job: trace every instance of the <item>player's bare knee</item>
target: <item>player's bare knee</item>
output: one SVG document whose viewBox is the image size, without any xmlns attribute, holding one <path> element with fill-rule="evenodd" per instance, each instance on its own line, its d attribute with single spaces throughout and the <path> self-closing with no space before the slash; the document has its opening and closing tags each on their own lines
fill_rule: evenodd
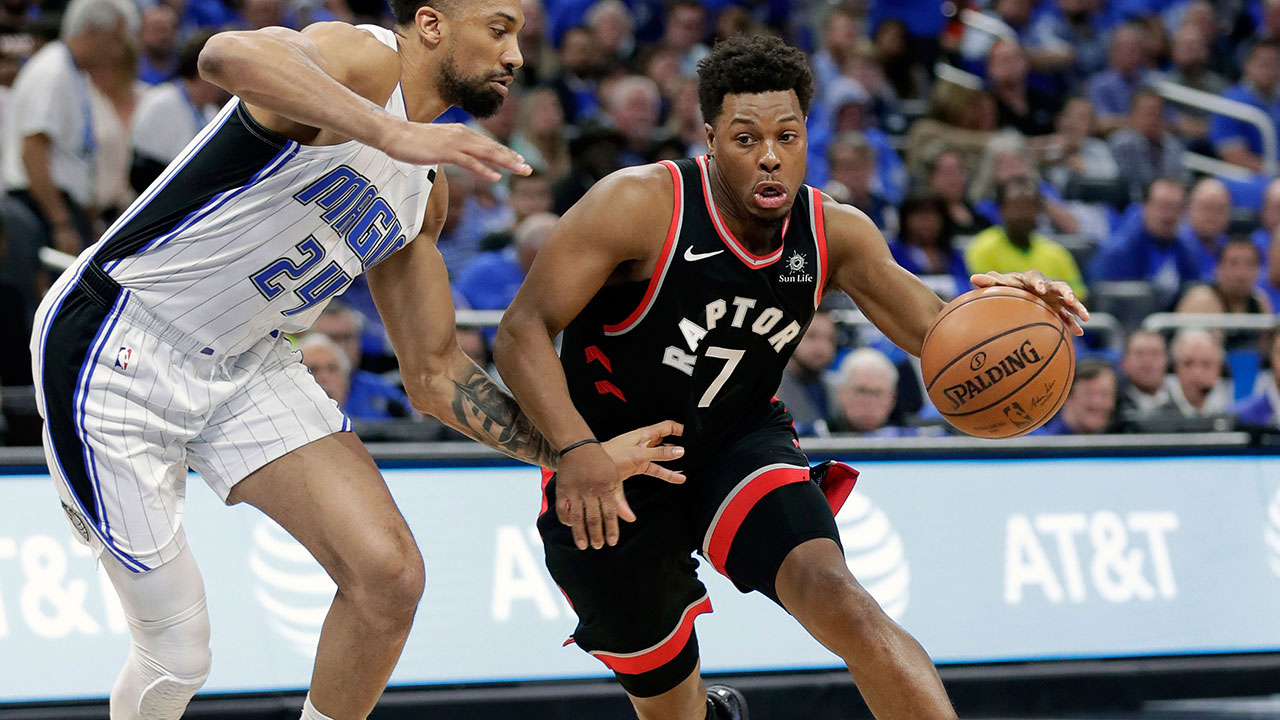
<svg viewBox="0 0 1280 720">
<path fill-rule="evenodd" d="M 371 623 L 395 627 L 404 626 L 411 622 L 425 587 L 425 569 L 421 555 L 410 538 L 408 542 L 393 541 L 373 544 L 374 549 L 355 572 L 349 587 L 341 588 L 352 597 Z"/>
</svg>

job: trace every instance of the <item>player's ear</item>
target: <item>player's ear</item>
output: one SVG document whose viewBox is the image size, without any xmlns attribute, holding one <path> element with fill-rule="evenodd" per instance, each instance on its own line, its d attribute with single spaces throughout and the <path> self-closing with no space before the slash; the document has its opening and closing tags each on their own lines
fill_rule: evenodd
<svg viewBox="0 0 1280 720">
<path fill-rule="evenodd" d="M 434 49 L 441 44 L 448 20 L 438 9 L 427 5 L 418 8 L 414 17 L 414 25 L 420 37 L 429 49 Z"/>
<path fill-rule="evenodd" d="M 707 141 L 707 156 L 709 157 L 713 155 L 715 142 L 715 131 L 712 125 L 708 123 L 704 123 Z"/>
</svg>

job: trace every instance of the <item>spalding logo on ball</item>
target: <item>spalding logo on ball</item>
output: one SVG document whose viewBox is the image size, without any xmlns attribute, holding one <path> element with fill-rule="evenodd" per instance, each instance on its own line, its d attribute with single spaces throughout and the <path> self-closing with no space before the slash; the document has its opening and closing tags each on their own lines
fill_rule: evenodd
<svg viewBox="0 0 1280 720">
<path fill-rule="evenodd" d="M 1029 433 L 1049 421 L 1060 408 L 1070 388 L 1075 368 L 1074 346 L 1070 334 L 1057 314 L 1042 300 L 1028 292 L 1010 287 L 991 287 L 969 291 L 948 303 L 929 327 L 922 347 L 921 368 L 929 397 L 944 418 L 966 434 L 988 438 L 1009 438 Z"/>
</svg>

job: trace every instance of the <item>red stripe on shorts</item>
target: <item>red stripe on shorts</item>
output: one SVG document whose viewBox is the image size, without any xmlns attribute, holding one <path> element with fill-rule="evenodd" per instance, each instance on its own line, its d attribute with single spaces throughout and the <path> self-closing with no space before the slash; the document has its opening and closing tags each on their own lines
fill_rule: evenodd
<svg viewBox="0 0 1280 720">
<path fill-rule="evenodd" d="M 541 507 L 539 513 L 540 518 L 548 509 L 548 502 L 546 494 L 546 490 L 550 480 L 554 477 L 555 471 L 547 468 L 540 468 L 541 472 Z"/>
<path fill-rule="evenodd" d="M 727 576 L 725 564 L 736 533 L 753 507 L 766 495 L 773 490 L 788 484 L 810 481 L 808 468 L 791 465 L 772 465 L 757 471 L 740 482 L 723 502 L 708 531 L 703 549 L 704 554 L 716 570 Z"/>
<path fill-rule="evenodd" d="M 695 618 L 699 615 L 713 611 L 709 597 L 705 595 L 700 599 L 686 608 L 676 628 L 663 640 L 651 648 L 634 653 L 618 654 L 601 651 L 590 651 L 592 655 L 598 658 L 612 671 L 625 674 L 636 675 L 654 670 L 673 660 L 685 647 L 692 633 Z"/>
</svg>

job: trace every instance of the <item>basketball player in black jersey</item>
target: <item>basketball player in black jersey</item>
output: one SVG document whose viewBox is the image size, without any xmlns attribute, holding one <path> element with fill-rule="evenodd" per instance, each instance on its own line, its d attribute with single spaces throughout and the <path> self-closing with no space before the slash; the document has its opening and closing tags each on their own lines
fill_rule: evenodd
<svg viewBox="0 0 1280 720">
<path fill-rule="evenodd" d="M 902 348 L 919 355 L 926 328 L 943 305 L 934 293 L 894 262 L 880 233 L 865 215 L 805 185 L 806 116 L 813 85 L 804 55 L 775 38 L 755 37 L 723 41 L 699 67 L 699 96 L 707 126 L 708 156 L 620 171 L 596 184 L 556 227 L 503 321 L 494 351 L 503 377 L 540 430 L 563 452 L 557 475 L 548 478 L 539 524 L 549 569 L 580 617 L 574 640 L 614 671 L 643 720 L 746 718 L 744 701 L 734 690 L 702 685 L 692 619 L 711 607 L 691 556 L 695 550 L 744 590 L 757 590 L 785 608 L 818 640 L 845 660 L 871 711 L 879 718 L 955 718 L 935 669 L 922 647 L 884 613 L 848 571 L 833 516 L 857 473 L 844 466 L 821 465 L 813 479 L 784 407 L 771 397 L 792 351 L 828 287 L 848 292 L 867 316 Z M 683 485 L 641 478 L 629 479 L 625 496 L 614 466 L 593 439 L 665 418 L 684 423 Z M 1045 298 L 1078 333 L 1073 314 L 1088 317 L 1067 286 L 1034 273 L 974 277 L 975 284 L 1020 286 Z M 551 341 L 564 330 L 560 359 Z"/>
</svg>

